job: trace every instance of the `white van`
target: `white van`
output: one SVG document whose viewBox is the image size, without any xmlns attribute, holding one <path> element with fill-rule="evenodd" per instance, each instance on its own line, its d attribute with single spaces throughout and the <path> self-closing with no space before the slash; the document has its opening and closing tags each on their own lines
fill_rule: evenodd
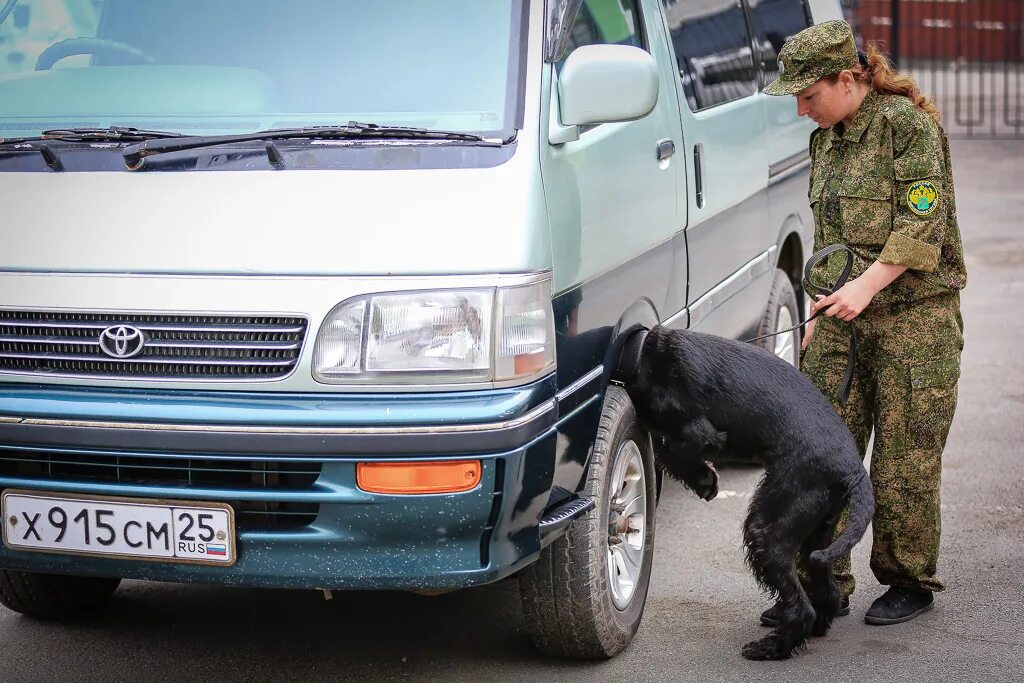
<svg viewBox="0 0 1024 683">
<path fill-rule="evenodd" d="M 529 629 L 542 650 L 575 657 L 611 657 L 628 644 L 641 620 L 652 564 L 657 483 L 650 444 L 621 388 L 610 383 L 624 337 L 639 325 L 667 324 L 739 338 L 792 326 L 805 308 L 793 289 L 813 238 L 806 197 L 809 123 L 797 119 L 794 103 L 758 94 L 774 74 L 782 41 L 812 23 L 839 17 L 836 0 L 397 0 L 388 3 L 117 0 L 0 0 L 0 488 L 2 499 L 0 602 L 25 614 L 54 618 L 98 608 L 124 578 L 285 588 L 451 590 L 518 576 Z M 777 353 L 795 364 L 800 340 L 796 332 L 770 341 Z"/>
</svg>

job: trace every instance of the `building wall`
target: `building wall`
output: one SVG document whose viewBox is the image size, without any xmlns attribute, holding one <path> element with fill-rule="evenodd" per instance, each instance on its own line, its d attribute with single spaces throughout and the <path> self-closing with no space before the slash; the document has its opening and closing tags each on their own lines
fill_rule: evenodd
<svg viewBox="0 0 1024 683">
<path fill-rule="evenodd" d="M 1024 42 L 1022 32 L 1024 21 L 1024 0 L 899 0 L 897 27 L 899 35 L 898 56 L 899 60 L 916 59 L 958 60 L 995 62 L 1024 62 Z M 856 26 L 863 41 L 879 41 L 885 44 L 887 52 L 892 52 L 893 0 L 845 0 L 847 15 Z"/>
</svg>

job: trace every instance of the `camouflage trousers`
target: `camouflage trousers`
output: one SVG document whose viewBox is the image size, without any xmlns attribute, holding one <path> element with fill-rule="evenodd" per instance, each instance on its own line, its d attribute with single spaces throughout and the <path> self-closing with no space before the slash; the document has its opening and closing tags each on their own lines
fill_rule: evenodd
<svg viewBox="0 0 1024 683">
<path fill-rule="evenodd" d="M 939 591 L 945 587 L 936 574 L 940 537 L 941 457 L 956 406 L 963 332 L 958 291 L 906 305 L 870 306 L 856 319 L 859 357 L 847 406 L 840 406 L 835 396 L 847 363 L 850 334 L 849 324 L 834 318 L 819 318 L 802 362 L 803 372 L 827 395 L 852 432 L 863 456 L 873 433 L 870 473 L 877 505 L 872 523 L 871 568 L 880 584 Z M 843 595 L 851 595 L 855 586 L 848 555 L 836 562 L 835 571 Z"/>
</svg>

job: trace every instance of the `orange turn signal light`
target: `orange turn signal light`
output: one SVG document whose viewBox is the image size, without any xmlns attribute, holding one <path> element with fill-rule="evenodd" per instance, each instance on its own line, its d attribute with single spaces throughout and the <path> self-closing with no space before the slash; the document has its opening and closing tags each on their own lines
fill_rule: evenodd
<svg viewBox="0 0 1024 683">
<path fill-rule="evenodd" d="M 514 373 L 518 376 L 530 375 L 542 369 L 545 363 L 545 357 L 543 352 L 536 353 L 515 355 L 513 360 L 514 364 Z"/>
<path fill-rule="evenodd" d="M 479 459 L 470 461 L 446 461 L 388 462 L 357 463 L 357 485 L 361 490 L 374 493 L 395 494 L 431 494 L 464 492 L 473 488 L 481 481 L 482 467 Z"/>
</svg>

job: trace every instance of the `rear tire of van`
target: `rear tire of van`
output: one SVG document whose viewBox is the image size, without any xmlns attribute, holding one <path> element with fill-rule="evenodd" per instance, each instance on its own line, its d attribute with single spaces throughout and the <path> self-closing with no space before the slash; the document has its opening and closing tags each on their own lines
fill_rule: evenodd
<svg viewBox="0 0 1024 683">
<path fill-rule="evenodd" d="M 97 611 L 106 604 L 120 583 L 120 578 L 81 577 L 33 573 L 9 570 L 0 570 L 0 603 L 12 610 L 30 617 L 49 620 L 67 619 Z"/>
<path fill-rule="evenodd" d="M 536 647 L 547 654 L 578 659 L 609 659 L 623 650 L 631 641 L 640 624 L 646 601 L 653 558 L 656 500 L 656 476 L 649 438 L 638 424 L 633 406 L 623 388 L 612 385 L 608 389 L 584 489 L 580 496 L 596 501 L 593 509 L 572 523 L 567 532 L 542 551 L 539 559 L 519 574 L 521 601 L 527 628 Z"/>
<path fill-rule="evenodd" d="M 787 274 L 782 269 L 776 269 L 768 302 L 755 336 L 770 334 L 790 328 L 801 322 L 796 296 L 791 282 Z M 795 367 L 799 368 L 801 329 L 798 328 L 788 333 L 766 338 L 756 342 L 759 346 L 781 358 Z"/>
</svg>

